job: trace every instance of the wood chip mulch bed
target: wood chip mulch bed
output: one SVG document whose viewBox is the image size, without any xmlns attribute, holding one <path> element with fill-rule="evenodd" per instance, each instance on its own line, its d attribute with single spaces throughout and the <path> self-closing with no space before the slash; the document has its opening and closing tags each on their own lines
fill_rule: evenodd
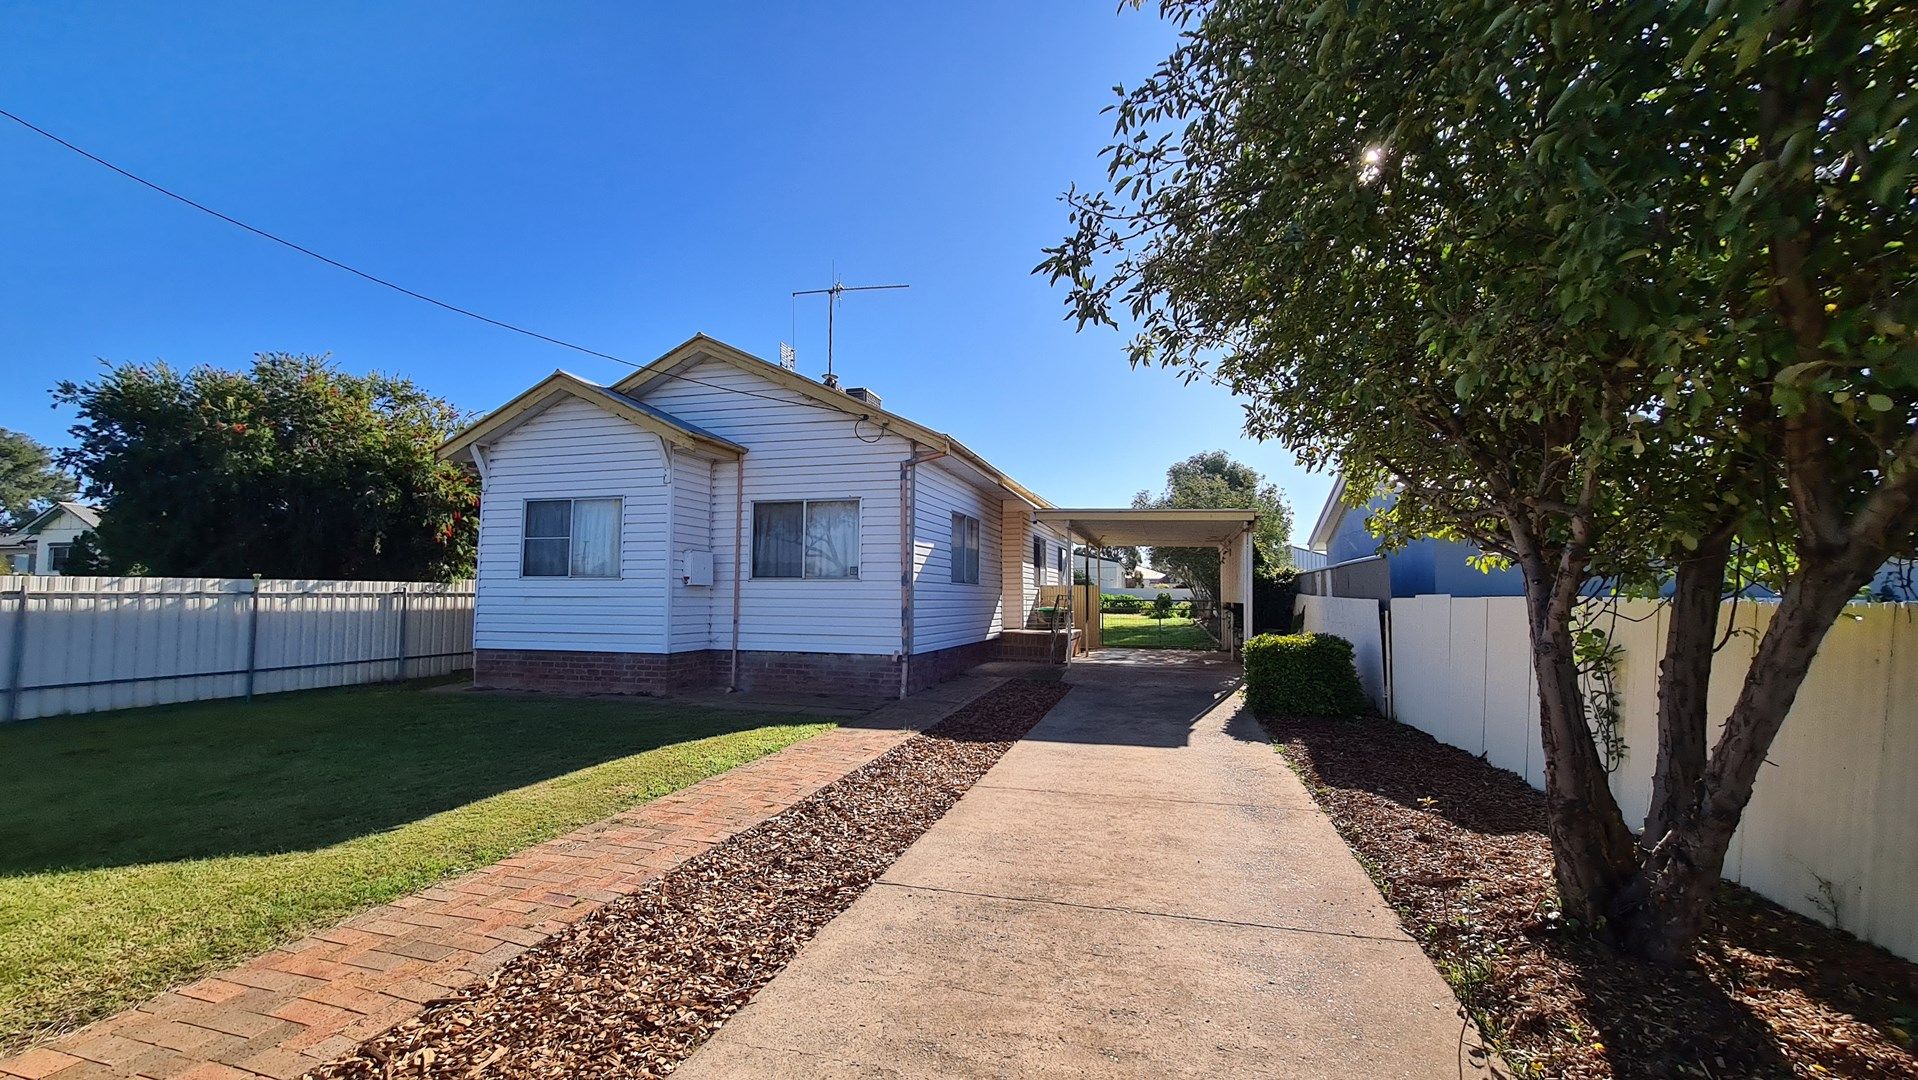
<svg viewBox="0 0 1918 1080">
<path fill-rule="evenodd" d="M 1694 963 L 1675 972 L 1621 957 L 1601 942 L 1558 924 L 1542 796 L 1520 778 L 1407 726 L 1376 718 L 1361 720 L 1282 719 L 1267 723 L 1273 737 L 1492 1042 L 1519 1075 L 1564 1078 L 1918 1077 L 1911 1043 L 1918 1006 L 1918 966 L 1796 914 L 1734 885 L 1723 888 Z"/>
<path fill-rule="evenodd" d="M 421 1015 L 361 1045 L 356 1053 L 306 1074 L 315 1078 L 455 1077 L 459 1078 L 660 1077 L 668 1074 L 782 969 L 818 930 L 847 907 L 1068 691 L 1062 684 L 1014 680 L 977 699 L 934 727 L 788 809 L 681 864 L 642 891 L 620 899 L 511 961 L 483 981 L 430 1005 Z"/>
</svg>

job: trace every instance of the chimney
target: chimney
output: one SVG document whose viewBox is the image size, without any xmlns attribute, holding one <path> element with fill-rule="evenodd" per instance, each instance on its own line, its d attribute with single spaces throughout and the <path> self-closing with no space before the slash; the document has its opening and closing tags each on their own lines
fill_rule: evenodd
<svg viewBox="0 0 1918 1080">
<path fill-rule="evenodd" d="M 844 391 L 848 396 L 877 409 L 882 408 L 881 399 L 878 394 L 865 387 L 852 387 Z"/>
</svg>

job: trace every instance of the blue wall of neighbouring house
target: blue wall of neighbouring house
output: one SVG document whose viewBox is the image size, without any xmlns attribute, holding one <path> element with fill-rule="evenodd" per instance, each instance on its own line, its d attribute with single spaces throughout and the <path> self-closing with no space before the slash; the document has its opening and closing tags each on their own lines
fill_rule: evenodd
<svg viewBox="0 0 1918 1080">
<path fill-rule="evenodd" d="M 1439 593 L 1470 597 L 1523 595 L 1523 579 L 1516 567 L 1482 573 L 1467 562 L 1479 552 L 1473 545 L 1451 540 L 1423 539 L 1410 542 L 1401 549 L 1386 553 L 1394 598 Z M 1378 540 L 1367 531 L 1366 522 L 1374 511 L 1389 505 L 1389 497 L 1379 497 L 1358 510 L 1347 510 L 1326 547 L 1331 564 L 1378 555 Z"/>
</svg>

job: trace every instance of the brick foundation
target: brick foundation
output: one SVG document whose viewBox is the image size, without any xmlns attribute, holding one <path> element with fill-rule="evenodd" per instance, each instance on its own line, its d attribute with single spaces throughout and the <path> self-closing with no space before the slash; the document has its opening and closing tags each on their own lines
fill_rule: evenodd
<svg viewBox="0 0 1918 1080">
<path fill-rule="evenodd" d="M 858 697 L 895 698 L 899 695 L 899 673 L 896 659 L 886 655 L 837 653 L 752 651 L 742 650 L 739 656 L 740 664 L 738 682 L 740 689 L 750 691 L 829 693 Z M 719 679 L 724 680 L 729 653 L 719 652 Z"/>
<path fill-rule="evenodd" d="M 936 651 L 913 655 L 910 659 L 908 692 L 915 692 L 957 676 L 978 665 L 994 659 L 996 642 L 988 640 Z"/>
<path fill-rule="evenodd" d="M 541 690 L 586 694 L 599 693 L 656 694 L 722 684 L 726 674 L 724 664 L 726 654 L 704 651 L 665 654 L 542 650 L 476 649 L 473 685 L 483 688 Z"/>
<path fill-rule="evenodd" d="M 1014 630 L 1006 632 L 990 643 L 992 647 L 990 659 L 1013 661 L 1062 664 L 1066 662 L 1066 653 L 1070 645 L 1067 635 L 1044 631 Z"/>
<path fill-rule="evenodd" d="M 607 693 L 654 694 L 727 685 L 731 652 L 714 650 L 670 654 L 481 649 L 475 655 L 474 685 L 482 688 L 540 690 L 585 694 Z M 900 685 L 899 661 L 893 656 L 840 653 L 741 651 L 739 681 L 741 690 L 819 693 L 878 698 L 897 698 Z M 994 641 L 984 641 L 912 657 L 909 691 L 915 692 L 955 676 L 994 657 Z"/>
</svg>

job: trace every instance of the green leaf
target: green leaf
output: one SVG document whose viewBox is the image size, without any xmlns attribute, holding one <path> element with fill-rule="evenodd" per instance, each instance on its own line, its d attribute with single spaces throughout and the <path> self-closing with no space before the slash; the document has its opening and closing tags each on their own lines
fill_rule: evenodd
<svg viewBox="0 0 1918 1080">
<path fill-rule="evenodd" d="M 1776 161 L 1764 160 L 1750 167 L 1745 173 L 1731 195 L 1731 199 L 1735 202 L 1745 197 L 1766 177 L 1776 170 Z"/>
</svg>

